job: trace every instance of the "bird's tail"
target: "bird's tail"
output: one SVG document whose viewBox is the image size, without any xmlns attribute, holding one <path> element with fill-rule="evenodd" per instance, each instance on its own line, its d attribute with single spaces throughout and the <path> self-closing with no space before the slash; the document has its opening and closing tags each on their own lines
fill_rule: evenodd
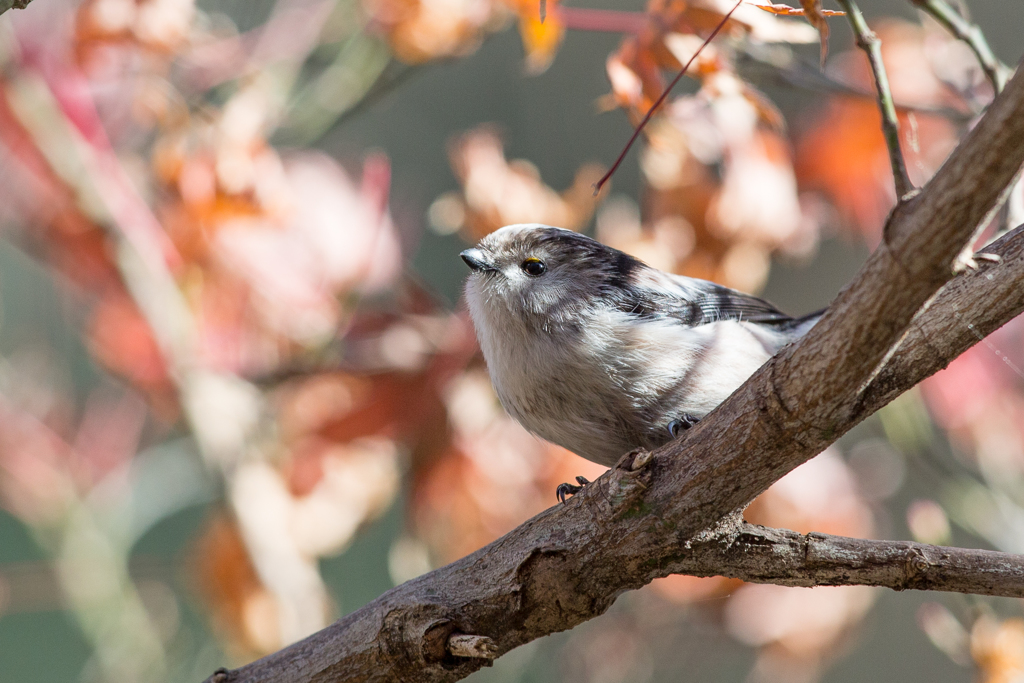
<svg viewBox="0 0 1024 683">
<path fill-rule="evenodd" d="M 801 317 L 792 319 L 787 326 L 796 338 L 802 336 L 808 331 L 818 322 L 827 310 L 827 307 L 820 310 Z"/>
</svg>

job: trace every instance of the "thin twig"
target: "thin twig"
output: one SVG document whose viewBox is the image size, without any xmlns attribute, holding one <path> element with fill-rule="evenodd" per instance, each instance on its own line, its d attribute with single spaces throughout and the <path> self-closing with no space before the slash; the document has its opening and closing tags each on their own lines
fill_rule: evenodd
<svg viewBox="0 0 1024 683">
<path fill-rule="evenodd" d="M 671 91 L 687 71 L 690 66 L 707 46 L 713 40 L 728 21 L 732 14 L 743 4 L 744 0 L 739 0 L 731 10 L 727 13 L 700 47 L 687 62 L 655 102 L 637 127 L 622 151 L 610 169 L 594 186 L 594 196 L 598 194 L 603 186 L 611 177 L 620 165 L 636 140 L 655 112 L 665 100 Z"/>
<path fill-rule="evenodd" d="M 1011 72 L 993 53 L 980 27 L 972 23 L 945 0 L 910 0 L 914 5 L 931 16 L 953 36 L 967 45 L 975 55 L 982 69 L 993 88 L 994 96 L 1002 91 Z M 1021 201 L 1022 181 L 1019 176 L 1007 194 L 1007 200 L 1001 210 L 1002 215 L 999 233 L 1007 230 L 1022 220 Z"/>
<path fill-rule="evenodd" d="M 977 25 L 970 22 L 944 0 L 911 0 L 912 4 L 929 14 L 957 39 L 964 42 L 973 51 L 992 86 L 996 95 L 1005 87 L 1009 70 L 993 53 L 982 31 Z"/>
<path fill-rule="evenodd" d="M 875 79 L 879 106 L 882 118 L 882 129 L 888 149 L 894 178 L 897 200 L 901 201 L 915 188 L 910 180 L 900 146 L 897 114 L 883 61 L 879 39 L 869 28 L 857 4 L 852 0 L 837 0 L 846 11 L 857 39 L 858 46 L 864 50 L 867 56 Z"/>
<path fill-rule="evenodd" d="M 762 84 L 766 83 L 816 93 L 831 93 L 875 100 L 877 96 L 872 92 L 837 79 L 822 71 L 815 64 L 812 68 L 809 62 L 787 51 L 785 59 L 778 58 L 773 50 L 769 50 L 760 45 L 750 44 L 742 47 L 738 55 L 737 67 L 741 76 L 746 80 Z M 947 106 L 934 106 L 902 103 L 894 99 L 895 108 L 899 114 L 911 113 L 941 117 L 959 126 L 963 126 L 982 113 L 982 108 L 960 110 Z"/>
</svg>

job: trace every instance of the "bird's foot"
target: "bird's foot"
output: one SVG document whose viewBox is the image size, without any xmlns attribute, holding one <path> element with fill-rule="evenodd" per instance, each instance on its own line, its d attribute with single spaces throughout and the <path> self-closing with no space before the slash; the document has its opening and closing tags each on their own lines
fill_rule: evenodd
<svg viewBox="0 0 1024 683">
<path fill-rule="evenodd" d="M 566 498 L 573 496 L 582 491 L 584 487 L 591 483 L 584 476 L 577 476 L 576 479 L 578 485 L 574 485 L 567 483 L 560 484 L 556 489 L 556 496 L 560 503 L 564 504 L 566 502 Z"/>
<path fill-rule="evenodd" d="M 679 419 L 674 419 L 667 425 L 667 429 L 672 439 L 676 439 L 682 432 L 687 430 L 696 425 L 699 421 L 699 419 L 687 413 L 683 413 Z"/>
</svg>

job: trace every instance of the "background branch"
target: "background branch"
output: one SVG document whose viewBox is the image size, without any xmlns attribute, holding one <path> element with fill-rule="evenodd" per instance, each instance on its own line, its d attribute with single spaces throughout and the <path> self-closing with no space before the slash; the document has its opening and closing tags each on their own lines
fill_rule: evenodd
<svg viewBox="0 0 1024 683">
<path fill-rule="evenodd" d="M 975 55 L 992 86 L 995 93 L 1001 92 L 1006 82 L 1009 70 L 993 53 L 980 27 L 968 21 L 955 9 L 944 0 L 910 0 L 913 4 L 930 15 L 956 38 L 966 43 Z"/>
<path fill-rule="evenodd" d="M 1000 93 L 1004 87 L 1010 71 L 993 53 L 980 27 L 967 20 L 964 15 L 945 0 L 910 0 L 914 5 L 931 16 L 953 36 L 967 45 L 975 55 L 984 73 L 992 86 L 994 95 Z M 1022 195 L 1024 185 L 1019 175 L 1017 180 L 1008 191 L 1003 212 L 1002 226 L 1007 229 L 1024 220 L 1024 199 Z"/>
<path fill-rule="evenodd" d="M 741 60 L 738 64 L 742 76 L 756 83 L 769 84 L 817 94 L 835 94 L 873 100 L 877 99 L 877 94 L 838 79 L 821 71 L 817 64 L 811 64 L 801 58 L 760 45 L 751 44 L 746 46 L 738 53 Z M 956 109 L 950 106 L 934 106 L 896 101 L 894 95 L 894 105 L 897 113 L 910 113 L 943 117 L 958 126 L 964 126 L 980 114 L 981 110 Z"/>
<path fill-rule="evenodd" d="M 855 34 L 857 45 L 866 52 L 876 84 L 878 102 L 882 120 L 882 130 L 887 145 L 894 178 L 897 200 L 901 201 L 915 188 L 910 180 L 905 161 L 900 148 L 898 119 L 882 56 L 879 39 L 869 28 L 857 4 L 852 0 L 838 0 L 848 17 Z"/>
</svg>

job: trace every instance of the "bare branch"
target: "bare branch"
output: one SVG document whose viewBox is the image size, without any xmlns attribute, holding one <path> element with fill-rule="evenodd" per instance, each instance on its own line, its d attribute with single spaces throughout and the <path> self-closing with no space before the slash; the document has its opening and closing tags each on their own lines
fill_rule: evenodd
<svg viewBox="0 0 1024 683">
<path fill-rule="evenodd" d="M 671 572 L 692 554 L 686 543 L 742 507 L 789 471 L 816 454 L 873 411 L 926 376 L 901 359 L 912 354 L 899 343 L 917 329 L 940 358 L 950 358 L 973 342 L 961 333 L 963 321 L 983 330 L 1003 325 L 1018 308 L 1022 289 L 1013 290 L 1014 305 L 961 306 L 988 277 L 1019 281 L 1024 264 L 1012 257 L 980 274 L 953 274 L 960 254 L 1024 161 L 1024 74 L 1018 73 L 922 192 L 897 207 L 886 226 L 883 242 L 817 325 L 802 340 L 782 350 L 718 408 L 678 440 L 641 459 L 634 452 L 566 504 L 549 509 L 478 552 L 400 586 L 320 632 L 273 655 L 221 676 L 218 680 L 302 683 L 306 681 L 454 681 L 469 675 L 489 660 L 453 657 L 446 645 L 453 633 L 490 637 L 499 654 L 554 631 L 565 630 L 604 612 L 618 595 Z M 1023 237 L 1018 230 L 996 247 L 1018 255 Z M 936 321 L 954 307 L 963 313 L 953 324 Z M 948 294 L 935 295 L 952 279 Z"/>
<path fill-rule="evenodd" d="M 998 94 L 1005 86 L 1009 70 L 993 53 L 981 29 L 967 20 L 944 0 L 910 0 L 913 4 L 930 15 L 957 39 L 963 41 L 974 53 L 993 88 L 994 93 Z"/>
<path fill-rule="evenodd" d="M 815 67 L 809 66 L 806 62 L 787 53 L 765 48 L 761 45 L 751 43 L 742 45 L 738 54 L 743 60 L 740 64 L 740 74 L 746 80 L 756 82 L 766 82 L 813 93 L 830 93 L 866 99 L 876 100 L 876 94 L 839 80 Z M 967 111 L 945 106 L 932 106 L 902 102 L 894 100 L 894 105 L 898 113 L 911 113 L 942 117 L 959 126 L 965 126 L 982 111 Z"/>
<path fill-rule="evenodd" d="M 789 530 L 768 528 L 748 523 L 734 515 L 712 533 L 703 534 L 689 544 L 690 553 L 672 567 L 675 572 L 695 576 L 723 576 L 755 583 L 768 583 L 787 586 L 823 586 L 860 585 L 885 587 L 897 590 L 932 590 L 1019 598 L 1024 596 L 1024 556 L 992 551 L 935 546 L 903 541 L 867 540 L 816 533 L 802 534 Z"/>
<path fill-rule="evenodd" d="M 945 0 L 910 0 L 913 4 L 931 16 L 957 39 L 965 43 L 974 53 L 981 67 L 992 86 L 994 95 L 1001 92 L 1011 71 L 993 53 L 980 27 L 970 22 L 956 9 Z M 1009 228 L 1024 219 L 1024 212 L 1021 197 L 1024 186 L 1020 176 L 1007 193 L 1007 201 L 1003 209 L 1003 226 Z"/>
<path fill-rule="evenodd" d="M 868 58 L 876 84 L 878 102 L 882 120 L 882 129 L 887 145 L 894 178 L 897 200 L 902 201 L 915 189 L 910 179 L 900 146 L 899 133 L 899 124 L 893 99 L 881 53 L 880 41 L 870 29 L 854 0 L 837 0 L 847 13 L 856 37 L 858 46 L 864 50 Z"/>
<path fill-rule="evenodd" d="M 1019 226 L 986 247 L 982 253 L 998 256 L 999 262 L 982 261 L 978 269 L 966 271 L 945 286 L 932 302 L 914 318 L 912 325 L 887 362 L 863 394 L 860 408 L 866 416 L 888 403 L 905 390 L 905 386 L 915 384 L 944 368 L 959 355 L 1010 320 L 1024 312 L 1024 226 Z"/>
</svg>

